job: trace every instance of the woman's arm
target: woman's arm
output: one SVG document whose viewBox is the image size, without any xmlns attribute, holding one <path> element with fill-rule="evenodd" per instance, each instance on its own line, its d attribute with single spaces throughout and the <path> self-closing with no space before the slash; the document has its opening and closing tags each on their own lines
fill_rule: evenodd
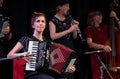
<svg viewBox="0 0 120 79">
<path fill-rule="evenodd" d="M 66 34 L 70 34 L 69 33 L 77 30 L 79 28 L 75 25 L 71 25 L 70 28 L 64 31 L 57 33 L 56 32 L 56 28 L 55 24 L 51 21 L 50 20 L 49 25 L 50 36 L 52 40 L 58 39 L 66 35 Z"/>
<path fill-rule="evenodd" d="M 73 39 L 76 39 L 77 37 L 77 36 L 79 29 L 79 22 L 75 20 L 74 20 L 72 24 L 73 25 L 78 28 L 76 29 L 78 30 L 73 31 Z"/>
<path fill-rule="evenodd" d="M 111 11 L 110 13 L 110 17 L 114 17 L 116 22 L 118 23 L 118 26 L 120 30 L 120 20 L 115 12 L 116 11 Z"/>
<path fill-rule="evenodd" d="M 23 46 L 19 41 L 14 47 L 8 54 L 7 57 L 14 57 L 21 56 L 25 56 L 29 53 L 26 52 L 20 53 L 18 53 L 23 47 Z"/>
<path fill-rule="evenodd" d="M 98 44 L 92 41 L 92 38 L 87 38 L 87 43 L 90 48 L 95 49 L 102 49 L 106 52 L 110 52 L 112 50 L 110 46 L 108 45 L 106 45 Z"/>
</svg>

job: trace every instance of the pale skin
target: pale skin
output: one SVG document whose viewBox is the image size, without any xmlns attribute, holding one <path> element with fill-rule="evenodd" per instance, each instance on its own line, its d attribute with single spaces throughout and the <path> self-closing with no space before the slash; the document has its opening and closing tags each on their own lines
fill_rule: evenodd
<svg viewBox="0 0 120 79">
<path fill-rule="evenodd" d="M 108 53 L 108 52 L 112 51 L 111 47 L 108 45 L 98 44 L 92 41 L 94 40 L 91 38 L 87 38 L 87 42 L 90 48 L 97 49 L 102 49 L 106 52 Z M 95 27 L 99 27 L 99 26 L 102 21 L 102 16 L 101 15 L 97 15 L 93 17 L 94 23 L 95 23 Z"/>
</svg>

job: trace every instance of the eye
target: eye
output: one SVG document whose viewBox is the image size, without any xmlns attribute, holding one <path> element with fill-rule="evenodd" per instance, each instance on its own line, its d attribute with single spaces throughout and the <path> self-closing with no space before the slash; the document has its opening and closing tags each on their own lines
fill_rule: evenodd
<svg viewBox="0 0 120 79">
<path fill-rule="evenodd" d="M 38 22 L 40 22 L 40 20 L 35 21 Z"/>
<path fill-rule="evenodd" d="M 45 20 L 38 20 L 35 22 L 40 22 L 45 23 Z"/>
<path fill-rule="evenodd" d="M 41 20 L 42 23 L 45 23 L 45 20 Z"/>
</svg>

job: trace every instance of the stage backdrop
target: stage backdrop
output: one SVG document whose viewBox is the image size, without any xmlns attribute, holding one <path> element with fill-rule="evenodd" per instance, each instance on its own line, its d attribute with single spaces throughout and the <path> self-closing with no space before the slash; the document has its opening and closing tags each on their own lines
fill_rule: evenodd
<svg viewBox="0 0 120 79">
<path fill-rule="evenodd" d="M 11 47 L 17 42 L 20 37 L 26 35 L 31 34 L 31 29 L 30 22 L 31 16 L 34 11 L 38 11 L 43 12 L 47 15 L 47 21 L 48 21 L 51 15 L 51 14 L 53 7 L 56 3 L 55 4 L 54 0 L 4 0 L 4 2 L 3 6 L 0 10 L 1 13 L 6 16 L 10 17 L 10 20 L 11 30 L 13 34 L 12 44 Z M 80 23 L 80 28 L 82 32 L 84 38 L 84 30 L 86 27 L 87 26 L 86 23 L 88 12 L 92 10 L 100 10 L 103 14 L 105 24 L 106 23 L 108 23 L 109 17 L 110 8 L 109 5 L 112 0 L 69 0 L 71 1 L 70 6 L 70 11 L 74 19 L 78 20 Z M 90 79 L 90 71 L 88 65 L 89 67 L 89 56 L 82 55 L 80 54 L 79 64 L 76 74 L 77 78 L 74 79 Z M 4 74 L 4 78 L 2 79 L 12 79 L 12 64 L 8 63 L 7 62 L 3 68 L 4 70 L 3 76 Z M 48 38 L 49 37 L 48 26 L 47 27 L 45 34 Z M 116 10 L 117 13 L 120 14 L 120 9 L 118 5 L 118 8 Z M 79 49 L 79 44 L 78 47 Z M 7 70 L 5 69 L 8 68 Z"/>
</svg>

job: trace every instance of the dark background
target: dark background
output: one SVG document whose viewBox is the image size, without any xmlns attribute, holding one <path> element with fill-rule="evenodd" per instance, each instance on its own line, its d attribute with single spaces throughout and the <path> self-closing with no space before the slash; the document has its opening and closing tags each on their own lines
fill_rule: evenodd
<svg viewBox="0 0 120 79">
<path fill-rule="evenodd" d="M 18 38 L 24 35 L 26 35 L 30 33 L 30 22 L 31 16 L 34 11 L 38 11 L 43 12 L 46 14 L 48 19 L 49 19 L 52 10 L 54 5 L 55 5 L 54 0 L 9 0 L 11 1 L 7 0 L 4 0 L 4 2 L 1 12 L 3 14 L 6 16 L 10 17 L 11 28 L 15 38 L 17 37 Z M 100 10 L 103 14 L 104 19 L 103 19 L 105 23 L 108 23 L 109 21 L 110 3 L 111 2 L 113 1 L 111 0 L 68 0 L 71 2 L 70 5 L 71 10 L 70 11 L 73 17 L 80 22 L 80 28 L 83 29 L 86 27 L 86 23 L 87 17 L 88 12 L 92 10 Z M 115 10 L 117 13 L 118 14 L 120 14 L 120 10 L 119 5 Z M 80 30 L 83 31 L 85 30 Z M 119 16 L 120 16 L 120 15 L 117 15 Z"/>
<path fill-rule="evenodd" d="M 55 3 L 54 4 L 54 0 L 4 0 L 4 2 L 3 6 L 0 11 L 4 16 L 6 16 L 10 17 L 11 32 L 13 33 L 13 37 L 10 44 L 6 50 L 4 54 L 5 58 L 8 52 L 15 44 L 21 36 L 27 35 L 31 33 L 30 25 L 30 21 L 32 13 L 35 11 L 39 11 L 45 13 L 47 15 L 47 19 L 48 21 L 51 15 L 51 12 Z M 92 10 L 100 10 L 103 14 L 103 22 L 108 24 L 109 22 L 109 16 L 110 8 L 110 4 L 112 0 L 69 0 L 71 1 L 70 6 L 71 10 L 70 11 L 72 15 L 72 17 L 80 22 L 80 28 L 82 32 L 84 38 L 84 30 L 86 27 L 87 26 L 86 23 L 88 12 Z M 90 79 L 91 75 L 90 73 L 89 56 L 79 54 L 79 64 L 77 66 L 77 72 L 76 70 L 75 74 L 78 77 L 74 79 Z M 3 68 L 3 78 L 1 79 L 12 79 L 12 61 L 10 60 L 8 61 L 6 61 L 2 62 Z M 120 6 L 119 6 L 115 8 L 115 10 L 120 18 Z M 45 32 L 48 38 L 48 30 L 45 31 L 47 32 Z M 83 51 L 86 50 L 84 45 Z M 79 49 L 79 45 L 77 45 L 78 47 Z M 78 41 L 79 43 L 79 40 Z"/>
</svg>

